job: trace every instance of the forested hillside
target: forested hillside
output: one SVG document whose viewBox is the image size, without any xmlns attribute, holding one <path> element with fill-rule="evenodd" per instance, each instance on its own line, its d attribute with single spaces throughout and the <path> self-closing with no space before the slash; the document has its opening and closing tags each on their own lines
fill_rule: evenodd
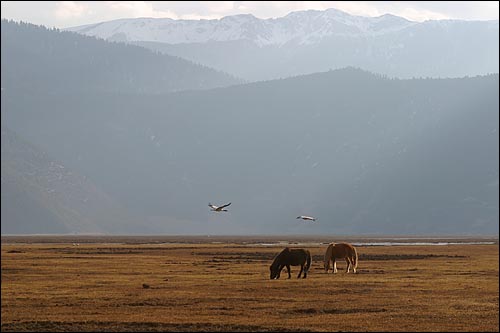
<svg viewBox="0 0 500 333">
<path fill-rule="evenodd" d="M 2 92 L 2 113 L 7 124 L 26 140 L 34 142 L 68 167 L 89 178 L 139 218 L 137 224 L 164 233 L 340 233 L 485 234 L 498 232 L 498 75 L 457 79 L 430 79 L 396 80 L 351 68 L 293 78 L 203 91 L 192 91 L 159 95 L 84 93 L 68 95 L 27 94 L 20 90 Z M 216 215 L 206 206 L 210 200 L 214 204 L 231 201 L 229 212 Z M 300 214 L 313 215 L 319 219 L 315 225 L 307 225 L 294 218 Z M 114 233 L 123 232 L 117 224 Z"/>
<path fill-rule="evenodd" d="M 105 40 L 85 36 L 71 32 L 61 31 L 31 24 L 2 20 L 1 27 L 2 70 L 1 75 L 3 90 L 39 91 L 43 89 L 49 93 L 58 94 L 68 92 L 108 92 L 153 94 L 175 91 L 213 88 L 241 83 L 242 81 L 222 72 L 198 65 L 177 57 L 157 53 L 137 46 L 106 42 Z"/>
</svg>

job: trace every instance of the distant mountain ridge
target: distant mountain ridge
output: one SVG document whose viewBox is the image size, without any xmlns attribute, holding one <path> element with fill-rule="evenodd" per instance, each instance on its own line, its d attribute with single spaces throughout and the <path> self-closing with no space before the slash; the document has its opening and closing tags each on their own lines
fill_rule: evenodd
<svg viewBox="0 0 500 333">
<path fill-rule="evenodd" d="M 335 9 L 329 9 L 324 11 L 313 10 L 294 12 L 276 19 L 259 19 L 251 15 L 228 16 L 217 20 L 181 20 L 142 18 L 136 19 L 124 19 L 66 29 L 87 35 L 138 45 L 167 54 L 173 55 L 229 73 L 249 81 L 267 80 L 320 72 L 352 66 L 398 78 L 434 77 L 438 78 L 483 75 L 499 72 L 499 20 L 489 21 L 436 20 L 421 22 L 413 22 L 397 16 L 387 14 L 377 17 L 354 16 Z"/>
<path fill-rule="evenodd" d="M 293 12 L 283 17 L 266 19 L 260 19 L 250 14 L 243 14 L 224 17 L 220 19 L 206 20 L 176 20 L 168 18 L 147 18 L 121 19 L 95 24 L 67 28 L 66 30 L 115 41 L 142 41 L 159 42 L 172 44 L 187 43 L 198 43 L 246 40 L 251 41 L 260 46 L 271 45 L 281 45 L 291 42 L 298 44 L 309 44 L 317 42 L 327 36 L 366 36 L 382 34 L 400 30 L 418 23 L 400 17 L 388 14 L 377 17 L 354 16 L 335 9 L 329 9 L 324 11 L 313 10 Z"/>
</svg>

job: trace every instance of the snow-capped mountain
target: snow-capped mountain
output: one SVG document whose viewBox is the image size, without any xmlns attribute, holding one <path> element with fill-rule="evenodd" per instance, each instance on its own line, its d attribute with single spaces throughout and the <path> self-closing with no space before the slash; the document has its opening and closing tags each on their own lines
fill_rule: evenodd
<svg viewBox="0 0 500 333">
<path fill-rule="evenodd" d="M 271 45 L 282 45 L 292 41 L 299 44 L 309 44 L 321 41 L 324 37 L 335 36 L 372 36 L 400 30 L 418 23 L 409 21 L 403 18 L 387 14 L 379 17 L 372 17 L 354 16 L 335 9 L 329 9 L 324 11 L 312 10 L 293 12 L 283 17 L 267 19 L 260 19 L 250 14 L 235 15 L 212 20 L 175 20 L 167 18 L 151 18 L 121 19 L 101 23 L 69 28 L 66 30 L 110 40 L 131 42 L 138 41 L 158 42 L 171 44 L 192 43 L 203 43 L 215 41 L 233 41 L 242 40 L 251 41 L 260 46 Z"/>
<path fill-rule="evenodd" d="M 492 73 L 498 73 L 499 27 L 498 21 L 433 20 L 421 22 L 413 22 L 397 16 L 387 14 L 377 17 L 354 16 L 335 9 L 322 11 L 313 10 L 293 12 L 283 17 L 270 19 L 260 19 L 250 15 L 228 16 L 218 20 L 183 20 L 143 18 L 118 20 L 68 29 L 80 33 L 112 41 L 138 45 L 159 52 L 178 57 L 231 74 L 248 81 L 256 81 L 282 78 L 352 66 L 398 78 L 427 77 L 459 77 Z"/>
</svg>

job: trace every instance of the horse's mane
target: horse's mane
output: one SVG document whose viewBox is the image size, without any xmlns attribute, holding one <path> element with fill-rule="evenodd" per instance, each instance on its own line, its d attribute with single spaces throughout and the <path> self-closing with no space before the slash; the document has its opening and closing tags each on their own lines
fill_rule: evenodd
<svg viewBox="0 0 500 333">
<path fill-rule="evenodd" d="M 290 249 L 291 248 L 287 247 L 281 251 L 278 255 L 276 255 L 271 265 L 273 267 L 275 267 L 279 265 L 282 257 L 290 253 Z"/>
<path fill-rule="evenodd" d="M 330 264 L 330 260 L 332 255 L 333 249 L 334 245 L 335 247 L 335 242 L 334 244 L 333 242 L 329 244 L 325 253 L 324 260 L 325 265 L 329 266 L 328 267 L 329 269 Z"/>
</svg>

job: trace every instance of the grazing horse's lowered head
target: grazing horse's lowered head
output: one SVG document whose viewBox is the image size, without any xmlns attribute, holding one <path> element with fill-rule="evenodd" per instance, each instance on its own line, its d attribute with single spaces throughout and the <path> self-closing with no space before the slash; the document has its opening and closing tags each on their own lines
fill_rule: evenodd
<svg viewBox="0 0 500 333">
<path fill-rule="evenodd" d="M 301 265 L 301 269 L 297 277 L 299 279 L 303 272 L 303 278 L 307 278 L 307 273 L 310 267 L 311 263 L 311 255 L 309 251 L 304 249 L 291 249 L 287 247 L 283 250 L 274 258 L 273 262 L 270 266 L 270 279 L 280 279 L 280 274 L 283 268 L 286 267 L 288 272 L 288 278 L 291 278 L 291 274 L 290 265 L 295 266 Z"/>
<path fill-rule="evenodd" d="M 337 273 L 336 263 L 336 259 L 345 259 L 347 264 L 346 273 L 349 273 L 350 266 L 351 268 L 352 266 L 354 274 L 356 271 L 358 261 L 358 257 L 356 248 L 352 245 L 348 243 L 330 243 L 327 248 L 324 257 L 324 270 L 328 273 L 330 266 L 330 262 L 333 261 L 333 273 Z"/>
</svg>

